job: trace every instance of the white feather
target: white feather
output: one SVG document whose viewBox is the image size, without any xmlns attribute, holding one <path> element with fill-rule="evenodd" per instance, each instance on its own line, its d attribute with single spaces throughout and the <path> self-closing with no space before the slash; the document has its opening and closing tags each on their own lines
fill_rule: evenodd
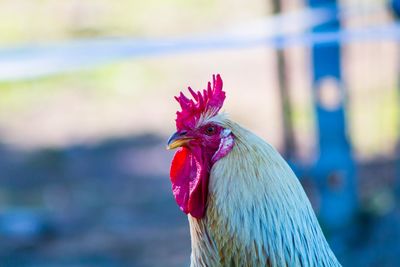
<svg viewBox="0 0 400 267">
<path fill-rule="evenodd" d="M 209 195 L 206 216 L 199 220 L 189 216 L 192 246 L 191 266 L 306 266 L 340 266 L 324 237 L 308 199 L 296 176 L 285 161 L 273 147 L 249 131 L 231 121 L 224 115 L 204 118 L 202 122 L 207 123 L 212 121 L 221 125 L 233 134 L 235 143 L 231 152 L 215 163 L 211 170 L 209 188 Z"/>
</svg>

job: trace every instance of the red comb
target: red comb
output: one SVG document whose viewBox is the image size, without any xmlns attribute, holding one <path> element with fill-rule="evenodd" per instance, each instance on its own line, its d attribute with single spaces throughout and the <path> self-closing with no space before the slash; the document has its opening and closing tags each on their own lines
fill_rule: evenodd
<svg viewBox="0 0 400 267">
<path fill-rule="evenodd" d="M 213 82 L 212 87 L 209 81 L 207 88 L 202 91 L 194 92 L 189 86 L 188 89 L 194 99 L 188 99 L 181 91 L 179 97 L 175 97 L 181 107 L 182 111 L 177 111 L 176 125 L 177 129 L 188 128 L 193 128 L 198 120 L 202 114 L 207 113 L 212 116 L 217 114 L 221 108 L 223 104 L 225 97 L 225 93 L 222 89 L 223 83 L 221 78 L 219 74 L 213 76 Z"/>
</svg>

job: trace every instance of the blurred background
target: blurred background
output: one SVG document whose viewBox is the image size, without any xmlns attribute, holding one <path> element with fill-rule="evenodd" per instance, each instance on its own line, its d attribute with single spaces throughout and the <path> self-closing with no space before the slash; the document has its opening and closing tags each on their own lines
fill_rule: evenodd
<svg viewBox="0 0 400 267">
<path fill-rule="evenodd" d="M 186 216 L 177 208 L 170 189 L 169 166 L 173 153 L 165 150 L 166 139 L 175 129 L 174 120 L 178 105 L 172 97 L 190 85 L 196 89 L 203 89 L 213 73 L 221 73 L 227 93 L 225 109 L 233 119 L 272 143 L 290 163 L 304 186 L 333 249 L 344 266 L 400 266 L 400 213 L 399 102 L 400 28 L 397 19 L 400 14 L 400 1 L 370 0 L 293 0 L 221 0 L 185 1 L 181 0 L 145 1 L 65 0 L 1 0 L 0 5 L 0 265 L 5 267 L 62 266 L 189 266 L 190 239 Z"/>
</svg>

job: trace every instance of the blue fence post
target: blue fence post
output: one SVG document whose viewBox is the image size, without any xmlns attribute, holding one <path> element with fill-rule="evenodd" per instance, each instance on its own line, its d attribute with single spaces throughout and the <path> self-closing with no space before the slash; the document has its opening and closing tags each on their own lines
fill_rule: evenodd
<svg viewBox="0 0 400 267">
<path fill-rule="evenodd" d="M 400 141 L 399 139 L 397 143 L 396 154 L 397 158 L 396 163 L 396 187 L 395 191 L 398 196 L 400 195 Z M 398 22 L 400 22 L 400 0 L 390 0 L 390 4 L 391 12 L 393 13 L 394 19 Z M 400 75 L 398 78 L 398 89 L 400 93 Z M 400 121 L 398 118 L 397 126 L 400 127 Z M 398 105 L 400 108 L 400 98 L 398 98 L 399 105 Z M 399 110 L 397 114 L 400 114 Z"/>
<path fill-rule="evenodd" d="M 394 15 L 397 18 L 395 19 L 399 19 L 400 17 L 400 0 L 391 0 L 390 2 L 390 6 Z"/>
<path fill-rule="evenodd" d="M 351 146 L 347 137 L 345 110 L 345 89 L 342 81 L 341 68 L 341 54 L 340 43 L 325 45 L 313 45 L 312 50 L 313 80 L 313 86 L 314 106 L 316 117 L 316 125 L 319 149 L 319 156 L 315 164 L 312 169 L 312 173 L 321 196 L 320 202 L 319 217 L 323 226 L 329 230 L 339 229 L 349 224 L 352 220 L 356 211 L 357 206 L 356 181 L 355 164 L 353 159 Z M 336 31 L 340 30 L 340 21 L 338 19 L 319 25 L 313 28 L 313 32 L 317 32 Z M 321 7 L 331 8 L 335 13 L 337 10 L 337 0 L 309 0 L 309 4 L 312 8 Z"/>
</svg>

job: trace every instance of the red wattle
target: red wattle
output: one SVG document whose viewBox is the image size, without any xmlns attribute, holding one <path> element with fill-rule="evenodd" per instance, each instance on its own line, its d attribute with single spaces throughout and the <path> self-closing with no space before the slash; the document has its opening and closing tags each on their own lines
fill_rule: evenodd
<svg viewBox="0 0 400 267">
<path fill-rule="evenodd" d="M 170 177 L 172 185 L 173 194 L 177 203 L 183 212 L 190 214 L 194 217 L 199 218 L 203 217 L 206 209 L 209 176 L 208 169 L 201 154 L 200 150 L 194 152 L 184 147 L 182 147 L 176 152 L 172 161 L 170 172 Z"/>
</svg>

